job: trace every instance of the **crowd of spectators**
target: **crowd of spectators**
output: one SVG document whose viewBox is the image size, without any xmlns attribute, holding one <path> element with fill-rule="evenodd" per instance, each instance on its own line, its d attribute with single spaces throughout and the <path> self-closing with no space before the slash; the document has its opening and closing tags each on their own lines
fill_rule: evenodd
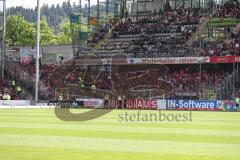
<svg viewBox="0 0 240 160">
<path fill-rule="evenodd" d="M 143 15 L 119 20 L 114 26 L 112 32 L 112 38 L 108 39 L 105 44 L 103 44 L 97 52 L 97 53 L 106 55 L 107 56 L 111 54 L 118 53 L 125 53 L 130 56 L 137 57 L 143 57 L 176 56 L 182 56 L 186 55 L 187 50 L 187 46 L 185 43 L 196 30 L 198 26 L 204 18 L 199 9 L 195 8 L 191 9 L 180 9 L 164 11 L 161 10 L 157 13 L 150 13 Z"/>
<path fill-rule="evenodd" d="M 205 17 L 204 13 L 201 12 L 199 8 L 187 9 L 171 9 L 171 8 L 165 11 L 159 10 L 159 12 L 149 12 L 117 21 L 112 27 L 112 37 L 107 40 L 104 44 L 102 44 L 96 52 L 103 58 L 108 58 L 117 53 L 124 53 L 131 57 L 143 58 L 150 57 L 163 57 L 200 56 L 215 56 L 236 55 L 240 55 L 240 45 L 239 41 L 240 29 L 238 28 L 233 30 L 232 28 L 225 27 L 226 32 L 232 40 L 228 41 L 223 40 L 205 41 L 207 42 L 197 40 L 200 45 L 196 47 L 194 46 L 188 46 L 186 43 L 196 30 L 200 24 L 204 21 Z M 224 6 L 218 5 L 214 12 L 213 17 L 220 18 L 233 18 L 240 19 L 240 3 L 236 0 L 231 0 L 222 5 Z"/>
<path fill-rule="evenodd" d="M 87 90 L 85 89 L 90 88 L 94 85 L 95 86 L 97 90 L 104 91 L 107 93 L 116 93 L 130 97 L 132 96 L 136 96 L 137 92 L 133 91 L 130 93 L 131 88 L 133 88 L 137 86 L 147 86 L 151 85 L 154 86 L 159 89 L 164 89 L 162 88 L 167 87 L 163 81 L 158 80 L 159 74 L 160 73 L 155 70 L 141 71 L 124 73 L 126 72 L 124 72 L 112 73 L 112 75 L 108 72 L 107 71 L 103 71 L 96 73 L 94 73 L 94 71 L 89 72 L 88 70 L 84 71 L 84 69 L 76 68 L 78 69 L 74 69 L 64 76 L 62 81 L 59 83 L 63 83 L 66 86 L 72 86 L 76 88 L 79 88 L 79 90 Z M 141 87 L 139 90 L 144 88 Z M 144 90 L 141 94 L 143 94 Z M 54 85 L 56 84 L 55 82 Z"/>
<path fill-rule="evenodd" d="M 213 88 L 218 87 L 220 86 L 223 79 L 227 77 L 230 73 L 227 72 L 222 70 L 223 71 L 212 71 L 204 70 L 200 72 L 201 71 L 190 71 L 191 70 L 188 68 L 179 70 L 175 71 L 172 71 L 165 75 L 164 79 L 168 81 L 174 86 L 172 91 L 177 92 L 193 92 L 198 93 L 201 89 L 206 88 Z"/>
<path fill-rule="evenodd" d="M 87 71 L 86 72 L 82 69 L 78 68 L 76 68 L 65 76 L 63 82 L 67 85 L 75 85 L 79 86 L 83 88 L 84 87 L 91 87 L 91 85 L 95 84 L 97 88 L 103 90 L 109 90 L 111 86 L 111 84 L 109 74 L 108 72 L 103 71 L 99 73 L 95 73 Z"/>
<path fill-rule="evenodd" d="M 171 9 L 171 7 L 164 11 L 160 9 L 159 12 L 144 12 L 138 15 L 125 18 L 119 20 L 115 19 L 106 24 L 102 25 L 98 31 L 94 33 L 92 39 L 88 41 L 89 46 L 93 47 L 101 40 L 103 40 L 104 36 L 112 29 L 112 36 L 105 41 L 95 52 L 97 54 L 102 58 L 109 58 L 118 53 L 123 53 L 128 55 L 128 57 L 144 58 L 149 57 L 167 57 L 200 56 L 214 56 L 235 55 L 239 55 L 240 48 L 239 45 L 239 41 L 240 29 L 233 32 L 231 28 L 226 28 L 227 32 L 231 36 L 232 40 L 227 42 L 223 40 L 219 41 L 207 42 L 198 41 L 198 44 L 203 43 L 197 47 L 188 45 L 186 43 L 189 39 L 196 31 L 199 26 L 206 18 L 205 14 L 198 8 L 178 9 Z M 240 19 L 240 3 L 236 0 L 231 0 L 222 5 L 224 6 L 218 5 L 214 12 L 213 17 L 220 18 L 235 18 Z"/>
<path fill-rule="evenodd" d="M 238 30 L 234 35 L 233 33 L 230 41 L 223 41 L 223 40 L 211 42 L 203 42 L 203 44 L 202 44 L 204 49 L 201 50 L 200 53 L 201 56 L 231 56 L 229 55 L 236 56 L 240 56 L 240 30 Z"/>
<path fill-rule="evenodd" d="M 91 68 L 85 68 L 82 66 L 75 66 L 73 65 L 57 67 L 56 65 L 48 65 L 41 65 L 40 78 L 40 92 L 48 98 L 54 98 L 56 89 L 61 88 L 75 88 L 81 90 L 85 90 L 86 88 L 90 88 L 95 84 L 96 89 L 108 92 L 114 92 L 119 93 L 128 97 L 156 97 L 162 94 L 167 98 L 176 98 L 176 92 L 189 93 L 194 93 L 197 97 L 200 90 L 204 88 L 215 88 L 221 86 L 221 83 L 230 73 L 223 69 L 217 70 L 203 70 L 199 73 L 198 69 L 194 70 L 189 67 L 186 67 L 182 69 L 175 68 L 171 68 L 167 74 L 154 69 L 146 70 L 118 72 L 109 72 L 109 69 L 101 70 L 92 66 Z M 35 68 L 34 64 L 22 64 L 14 62 L 9 62 L 6 66 L 11 77 L 18 82 L 24 82 L 25 88 L 33 89 L 35 84 Z M 1 93 L 5 93 L 6 89 L 4 88 L 8 88 L 8 92 L 13 99 L 18 99 L 17 95 L 12 86 L 10 81 L 4 83 L 1 79 L 0 87 Z M 69 94 L 73 94 L 70 91 Z"/>
<path fill-rule="evenodd" d="M 200 55 L 205 56 L 218 56 L 235 55 L 239 56 L 240 54 L 240 27 L 239 25 L 235 27 L 224 27 L 225 33 L 224 31 L 224 36 L 227 37 L 229 37 L 230 40 L 226 41 L 226 37 L 224 40 L 218 40 L 211 42 L 203 42 L 202 46 L 201 46 L 203 49 L 200 54 Z M 222 6 L 218 6 L 213 16 L 213 17 L 222 19 L 225 18 L 236 18 L 238 21 L 240 18 L 240 2 L 236 0 L 231 0 L 227 2 Z"/>
<path fill-rule="evenodd" d="M 34 95 L 35 83 L 35 65 L 34 60 L 29 63 L 22 63 L 19 61 L 18 61 L 11 59 L 6 59 L 6 67 L 5 67 L 9 76 L 15 81 L 19 83 L 22 88 L 26 88 L 25 89 L 27 93 L 31 93 L 31 95 Z M 53 97 L 53 93 L 55 93 L 51 89 L 48 84 L 49 83 L 48 76 L 54 73 L 54 67 L 55 69 L 56 65 L 40 65 L 40 79 L 39 84 L 40 96 L 49 97 Z"/>
<path fill-rule="evenodd" d="M 189 31 L 188 27 L 184 27 L 180 25 L 185 25 L 198 24 L 202 16 L 198 8 L 189 9 L 191 8 L 187 9 L 178 9 L 170 11 L 162 11 L 158 13 L 160 14 L 151 14 L 142 16 L 134 17 L 130 17 L 126 19 L 123 19 L 119 21 L 118 22 L 114 28 L 113 33 L 113 37 L 118 37 L 121 35 L 123 35 L 138 34 L 143 32 L 147 34 L 165 33 L 169 33 L 171 28 L 171 25 L 175 24 L 181 24 L 177 27 L 177 31 L 181 31 L 185 33 L 186 39 L 190 31 Z"/>
<path fill-rule="evenodd" d="M 76 87 L 84 89 L 86 87 L 90 88 L 94 84 L 98 90 L 103 90 L 109 92 L 116 92 L 122 95 L 129 97 L 135 97 L 160 96 L 160 94 L 164 94 L 165 98 L 175 98 L 179 92 L 189 95 L 193 93 L 197 97 L 201 89 L 206 89 L 211 88 L 216 89 L 221 86 L 223 80 L 231 74 L 231 73 L 224 70 L 211 70 L 213 71 L 203 70 L 200 72 L 197 70 L 191 70 L 188 66 L 187 68 L 170 70 L 166 75 L 162 73 L 157 70 L 147 70 L 132 72 L 124 72 L 112 73 L 112 75 L 106 71 L 102 71 L 98 74 L 94 74 L 83 70 L 79 68 L 73 70 L 63 77 L 62 83 L 68 86 L 72 85 Z M 83 80 L 81 83 L 81 78 Z"/>
<path fill-rule="evenodd" d="M 213 16 L 215 17 L 226 18 L 233 17 L 239 19 L 240 19 L 240 2 L 237 0 L 229 0 L 231 1 L 227 1 L 222 7 L 222 5 L 218 5 L 218 6 Z"/>
<path fill-rule="evenodd" d="M 18 100 L 24 98 L 21 95 L 21 91 L 18 91 L 14 81 L 6 80 L 2 80 L 4 79 L 0 78 L 0 100 Z"/>
<path fill-rule="evenodd" d="M 101 40 L 103 40 L 104 36 L 109 32 L 113 25 L 115 25 L 116 21 L 117 21 L 116 19 L 112 19 L 109 23 L 104 24 L 99 27 L 99 31 L 98 29 L 97 32 L 93 33 L 92 38 L 88 41 L 88 45 L 93 47 L 95 44 Z"/>
<path fill-rule="evenodd" d="M 221 41 L 207 42 L 203 42 L 203 44 L 202 44 L 204 49 L 202 50 L 201 51 L 201 55 L 204 56 L 229 56 L 227 55 L 239 56 L 240 54 L 240 28 L 236 28 L 236 30 L 235 32 L 231 34 L 231 40 L 229 41 L 219 40 Z"/>
</svg>

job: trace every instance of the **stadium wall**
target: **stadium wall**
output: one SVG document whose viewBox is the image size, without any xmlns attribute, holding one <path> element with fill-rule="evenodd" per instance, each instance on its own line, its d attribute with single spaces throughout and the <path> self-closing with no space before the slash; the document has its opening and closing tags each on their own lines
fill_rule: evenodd
<svg viewBox="0 0 240 160">
<path fill-rule="evenodd" d="M 42 63 L 46 63 L 49 64 L 58 62 L 59 55 L 64 57 L 64 60 L 69 60 L 73 58 L 73 52 L 72 45 L 68 44 L 70 45 L 57 45 L 41 46 L 40 51 L 40 56 L 42 59 Z M 34 48 L 30 46 L 25 46 L 27 47 L 8 47 L 7 49 L 6 56 L 10 58 L 22 58 L 23 56 L 26 57 L 33 57 L 35 56 L 34 52 L 35 50 Z"/>
<path fill-rule="evenodd" d="M 96 99 L 87 99 L 81 98 L 74 101 L 55 101 L 55 100 L 47 102 L 37 103 L 34 104 L 30 101 L 24 100 L 20 100 L 0 101 L 0 109 L 11 109 L 16 108 L 16 109 L 20 108 L 25 109 L 42 109 L 65 108 L 77 108 L 100 109 L 119 109 L 140 110 L 184 110 L 207 111 L 238 111 L 239 109 L 237 105 L 234 101 L 230 100 L 187 100 L 165 99 L 154 99 L 150 100 L 144 99 L 127 99 L 123 101 L 119 101 L 115 99 L 110 100 Z"/>
</svg>

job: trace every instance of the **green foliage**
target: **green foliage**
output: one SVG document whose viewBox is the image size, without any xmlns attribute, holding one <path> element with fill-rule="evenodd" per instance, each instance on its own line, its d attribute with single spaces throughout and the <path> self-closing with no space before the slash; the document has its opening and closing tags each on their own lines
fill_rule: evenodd
<svg viewBox="0 0 240 160">
<path fill-rule="evenodd" d="M 36 42 L 36 24 L 28 22 L 21 16 L 20 15 L 16 15 L 14 16 L 8 16 L 6 26 L 6 42 L 8 46 L 34 46 Z M 71 39 L 70 22 L 65 22 L 61 23 L 59 27 L 61 32 L 57 35 L 55 35 L 53 31 L 49 26 L 45 18 L 42 18 L 40 23 L 41 31 L 41 35 L 40 44 L 43 45 L 63 44 L 67 44 L 71 43 Z"/>
<path fill-rule="evenodd" d="M 58 43 L 61 44 L 67 44 L 71 43 L 72 40 L 71 35 L 70 23 L 69 20 L 68 21 L 62 22 L 59 26 L 60 33 L 58 35 Z"/>
<path fill-rule="evenodd" d="M 29 23 L 21 16 L 17 15 L 15 16 L 10 16 L 7 18 L 6 27 L 6 41 L 9 46 L 19 46 L 34 45 L 36 32 L 35 28 L 33 23 Z"/>
<path fill-rule="evenodd" d="M 60 18 L 61 22 L 58 27 L 54 26 L 55 32 L 50 26 L 52 26 L 50 22 L 50 25 L 49 25 L 49 21 L 52 21 L 46 16 L 42 16 L 41 23 L 41 35 L 40 44 L 43 45 L 66 44 L 70 44 L 72 41 L 72 39 L 77 40 L 80 36 L 80 31 L 81 33 L 86 32 L 88 32 L 87 18 L 81 17 L 82 21 L 82 24 L 70 24 L 69 18 Z M 6 40 L 6 44 L 9 46 L 34 46 L 36 43 L 36 24 L 24 18 L 28 14 L 22 14 L 20 13 L 24 10 L 23 8 L 19 14 L 11 16 L 8 16 L 7 21 L 6 28 L 7 26 Z M 114 16 L 112 15 L 114 14 L 109 14 L 107 18 L 108 19 L 101 19 L 99 23 L 101 25 L 105 23 Z M 90 30 L 88 30 L 92 33 L 96 31 L 97 27 L 95 26 L 90 26 Z M 93 35 L 89 34 L 88 33 L 88 38 L 89 38 Z M 86 42 L 86 40 L 82 40 L 82 43 Z M 44 15 L 48 13 L 43 11 Z M 41 9 L 44 10 L 44 7 Z"/>
<path fill-rule="evenodd" d="M 41 31 L 41 37 L 40 41 L 41 45 L 47 45 L 58 44 L 58 38 L 53 32 L 53 31 L 48 25 L 45 18 L 44 17 L 41 21 L 40 25 Z"/>
<path fill-rule="evenodd" d="M 71 14 L 79 13 L 79 8 L 81 7 L 77 4 L 71 3 L 70 0 L 66 0 L 66 1 L 62 3 L 57 5 L 53 5 L 49 6 L 50 5 L 44 4 L 41 8 L 41 17 L 46 17 L 46 20 L 48 24 L 54 31 L 54 33 L 59 33 L 60 31 L 59 26 L 62 22 L 67 20 Z M 7 15 L 20 15 L 24 17 L 28 22 L 35 23 L 36 17 L 36 10 L 32 8 L 26 8 L 19 6 L 17 7 L 11 7 L 7 9 Z M 100 11 L 99 15 L 101 19 L 106 18 L 106 5 L 102 3 L 101 3 L 99 7 Z M 82 6 L 82 16 L 87 18 L 88 14 L 88 7 L 86 3 L 85 6 Z M 92 5 L 90 11 L 91 9 L 91 16 L 96 17 L 97 17 L 97 13 L 96 11 L 97 7 L 96 5 Z M 108 10 L 109 14 L 113 14 L 114 11 L 113 6 L 115 5 L 108 4 Z M 110 0 L 109 3 L 114 3 L 114 1 Z"/>
<path fill-rule="evenodd" d="M 41 23 L 41 45 L 64 44 L 70 44 L 72 41 L 72 37 L 75 41 L 79 37 L 79 33 L 78 28 L 82 28 L 79 30 L 82 32 L 88 32 L 87 18 L 88 14 L 88 8 L 87 3 L 82 9 L 82 15 L 81 19 L 82 23 L 79 27 L 78 24 L 71 26 L 69 20 L 69 16 L 72 14 L 79 14 L 79 6 L 75 4 L 71 4 L 69 0 L 67 1 L 55 6 L 55 5 L 50 6 L 46 4 L 42 6 L 41 11 L 41 17 L 43 17 Z M 7 19 L 7 45 L 12 46 L 34 46 L 36 42 L 36 27 L 35 23 L 36 19 L 36 11 L 35 9 L 20 7 L 12 7 L 7 9 L 7 15 L 9 15 Z M 99 25 L 106 23 L 108 18 L 114 16 L 113 11 L 113 6 L 108 5 L 108 9 L 109 13 L 107 18 L 106 11 L 106 6 L 101 3 L 99 7 L 100 11 L 99 15 L 100 19 Z M 96 13 L 97 6 L 92 4 L 91 9 L 91 17 L 97 17 L 97 11 Z M 96 32 L 97 26 L 90 26 L 90 32 Z M 89 32 L 88 37 L 89 39 L 92 35 Z M 84 39 L 82 42 L 83 43 L 87 42 Z M 1 33 L 1 27 L 0 30 Z"/>
</svg>

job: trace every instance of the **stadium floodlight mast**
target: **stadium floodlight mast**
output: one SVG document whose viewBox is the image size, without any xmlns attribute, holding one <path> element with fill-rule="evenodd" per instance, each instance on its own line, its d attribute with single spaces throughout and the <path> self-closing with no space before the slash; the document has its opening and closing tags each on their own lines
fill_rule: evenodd
<svg viewBox="0 0 240 160">
<path fill-rule="evenodd" d="M 40 49 L 40 0 L 37 0 L 37 28 L 36 49 L 37 50 L 36 55 L 36 73 L 35 88 L 35 101 L 38 101 L 39 95 L 38 96 L 39 88 L 39 65 Z"/>
<path fill-rule="evenodd" d="M 6 30 L 6 0 L 1 1 L 3 2 L 3 25 L 2 40 L 2 44 L 1 59 L 1 73 L 2 79 L 4 79 L 4 75 L 5 63 L 5 52 L 6 52 L 5 48 L 5 44 Z"/>
</svg>

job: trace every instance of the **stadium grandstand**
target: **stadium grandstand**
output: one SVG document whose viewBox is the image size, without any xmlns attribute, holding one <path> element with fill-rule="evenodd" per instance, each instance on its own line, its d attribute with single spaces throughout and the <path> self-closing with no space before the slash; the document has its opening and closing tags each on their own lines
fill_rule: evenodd
<svg viewBox="0 0 240 160">
<path fill-rule="evenodd" d="M 85 97 L 102 98 L 107 95 L 111 97 L 148 98 L 166 98 L 171 99 L 175 98 L 188 99 L 233 99 L 239 92 L 239 75 L 240 45 L 240 27 L 239 23 L 240 11 L 239 1 L 235 0 L 225 1 L 176 1 L 139 1 L 109 1 L 98 3 L 98 5 L 102 5 L 106 14 L 103 18 L 99 16 L 100 9 L 97 9 L 97 16 L 93 17 L 90 13 L 90 6 L 87 17 L 81 17 L 81 11 L 71 14 L 70 18 L 72 29 L 72 41 L 73 54 L 72 58 L 66 59 L 61 55 L 55 63 L 46 63 L 40 59 L 40 79 L 39 86 L 40 100 L 57 99 L 61 95 L 66 99 L 73 99 Z M 19 98 L 28 99 L 33 99 L 33 95 L 35 87 L 35 61 L 34 57 L 26 59 L 6 54 L 4 59 L 5 65 L 4 72 L 6 76 L 1 81 L 1 93 L 4 94 L 7 90 L 12 95 L 11 99 Z M 87 22 L 83 18 L 87 19 L 88 32 L 82 32 L 80 27 L 75 27 Z M 17 88 L 21 91 L 21 96 L 16 96 Z M 96 29 L 92 31 L 94 26 Z"/>
</svg>

